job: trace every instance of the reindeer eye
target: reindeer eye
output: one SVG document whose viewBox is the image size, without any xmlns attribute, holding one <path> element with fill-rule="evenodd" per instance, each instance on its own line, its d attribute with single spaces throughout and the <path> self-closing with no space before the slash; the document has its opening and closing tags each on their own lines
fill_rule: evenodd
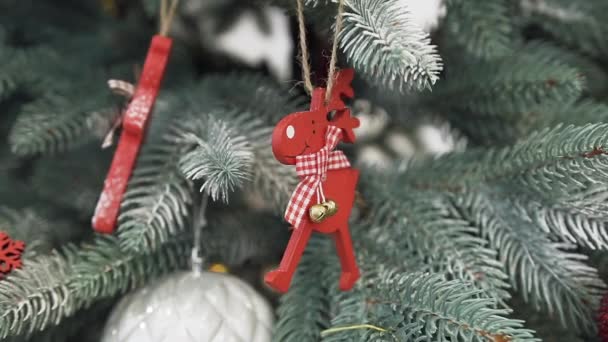
<svg viewBox="0 0 608 342">
<path fill-rule="evenodd" d="M 286 134 L 289 139 L 292 139 L 295 135 L 295 128 L 291 125 L 289 125 L 286 130 Z"/>
</svg>

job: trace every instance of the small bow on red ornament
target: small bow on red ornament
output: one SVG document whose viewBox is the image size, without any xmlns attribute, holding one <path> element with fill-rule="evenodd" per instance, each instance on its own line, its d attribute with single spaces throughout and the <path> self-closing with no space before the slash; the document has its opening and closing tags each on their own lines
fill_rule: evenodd
<svg viewBox="0 0 608 342">
<path fill-rule="evenodd" d="M 21 256 L 25 248 L 25 243 L 22 241 L 17 241 L 13 240 L 5 233 L 0 231 L 0 280 L 14 269 L 21 268 L 22 265 Z"/>
<path fill-rule="evenodd" d="M 318 203 L 325 202 L 325 197 L 322 188 L 321 183 L 326 179 L 328 170 L 335 170 L 349 168 L 351 166 L 345 154 L 341 151 L 334 151 L 342 136 L 342 129 L 331 125 L 327 127 L 326 140 L 326 144 L 319 151 L 315 153 L 296 156 L 296 173 L 302 179 L 296 188 L 292 195 L 286 210 L 285 217 L 288 222 L 296 229 L 300 228 L 305 222 L 305 217 L 314 195 L 316 194 Z"/>
</svg>

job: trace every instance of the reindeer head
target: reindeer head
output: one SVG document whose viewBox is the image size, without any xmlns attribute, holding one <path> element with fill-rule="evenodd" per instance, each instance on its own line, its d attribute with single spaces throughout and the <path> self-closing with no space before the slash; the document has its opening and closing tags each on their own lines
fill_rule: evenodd
<svg viewBox="0 0 608 342">
<path fill-rule="evenodd" d="M 332 125 L 343 129 L 343 141 L 354 144 L 355 138 L 353 129 L 359 126 L 359 120 L 350 116 L 350 111 L 342 100 L 342 96 L 350 98 L 354 97 L 354 92 L 350 84 L 354 76 L 352 68 L 339 71 L 329 103 L 325 104 L 325 88 L 315 88 L 312 95 L 310 111 L 292 113 L 282 119 L 275 127 L 272 137 L 272 147 L 275 158 L 284 164 L 295 164 L 296 156 L 318 152 L 325 144 L 325 136 L 328 125 Z"/>
</svg>

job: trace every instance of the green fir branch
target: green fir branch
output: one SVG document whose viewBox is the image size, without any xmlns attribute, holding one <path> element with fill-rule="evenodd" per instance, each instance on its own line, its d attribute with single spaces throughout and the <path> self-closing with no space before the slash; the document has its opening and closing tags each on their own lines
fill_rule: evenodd
<svg viewBox="0 0 608 342">
<path fill-rule="evenodd" d="M 135 253 L 124 250 L 121 246 L 121 241 L 115 237 L 109 236 L 98 237 L 92 244 L 85 245 L 78 250 L 77 259 L 72 262 L 73 273 L 69 282 L 70 289 L 83 305 L 88 305 L 102 298 L 109 298 L 126 292 L 144 284 L 148 281 L 171 271 L 186 267 L 189 261 L 192 242 L 191 237 L 186 234 L 174 236 L 159 246 L 155 251 Z"/>
<path fill-rule="evenodd" d="M 19 91 L 23 91 L 33 95 L 39 95 L 42 89 L 42 85 L 46 85 L 51 77 L 38 73 L 41 62 L 46 65 L 50 61 L 56 62 L 57 56 L 50 48 L 41 47 L 29 48 L 17 48 L 3 44 L 2 38 L 0 35 L 0 60 L 4 61 L 0 67 L 0 103 L 14 94 Z"/>
<path fill-rule="evenodd" d="M 600 104 L 585 98 L 577 100 L 577 93 L 557 95 L 554 100 L 542 100 L 538 103 L 528 102 L 517 111 L 513 112 L 504 112 L 497 117 L 491 117 L 483 113 L 471 112 L 456 113 L 454 117 L 463 118 L 467 120 L 458 124 L 470 135 L 479 141 L 492 144 L 510 144 L 528 135 L 535 130 L 563 123 L 582 124 L 604 121 L 602 118 L 606 116 Z M 573 51 L 562 48 L 544 41 L 532 41 L 523 46 L 518 53 L 529 53 L 538 56 L 537 60 L 548 65 L 562 65 L 574 68 L 585 85 L 582 94 L 595 96 L 601 98 L 608 87 L 608 74 L 595 62 Z M 523 103 L 519 99 L 513 99 Z"/>
<path fill-rule="evenodd" d="M 378 257 L 377 250 L 390 249 L 386 245 L 379 249 L 368 248 L 375 245 L 372 239 L 356 238 L 358 232 L 354 233 L 362 276 L 353 290 L 348 293 L 337 293 L 331 297 L 334 314 L 329 328 L 323 331 L 323 342 L 346 341 L 402 341 L 430 339 L 440 341 L 452 340 L 475 341 L 485 341 L 500 337 L 511 338 L 515 341 L 536 341 L 529 330 L 523 329 L 521 321 L 501 317 L 511 312 L 506 309 L 497 309 L 498 303 L 496 298 L 488 297 L 483 290 L 477 289 L 469 283 L 458 280 L 446 280 L 443 275 L 416 271 L 416 266 L 412 265 L 407 271 Z M 404 262 L 418 258 L 414 249 Z M 467 316 L 475 312 L 483 319 Z M 438 288 L 451 286 L 450 290 L 442 291 Z M 425 293 L 427 301 L 415 292 Z M 405 279 L 411 280 L 408 286 Z M 453 300 L 458 297 L 467 299 Z"/>
<path fill-rule="evenodd" d="M 203 139 L 193 134 L 189 134 L 186 138 L 198 146 L 195 149 L 185 154 L 180 160 L 180 168 L 186 177 L 193 181 L 204 180 L 200 191 L 208 193 L 214 201 L 218 199 L 228 203 L 228 193 L 234 191 L 235 188 L 239 188 L 252 177 L 250 168 L 253 161 L 253 154 L 250 146 L 245 137 L 236 135 L 235 129 L 231 129 L 226 123 L 211 118 L 207 124 L 207 131 Z M 259 127 L 246 127 L 245 129 L 255 130 Z M 239 127 L 238 123 L 231 123 Z M 242 125 L 247 123 L 241 121 Z"/>
<path fill-rule="evenodd" d="M 364 341 L 363 337 L 369 329 L 386 329 L 369 324 L 368 318 L 370 306 L 376 304 L 374 299 L 370 299 L 367 289 L 375 286 L 374 282 L 377 278 L 379 270 L 388 268 L 400 273 L 412 273 L 427 266 L 423 257 L 418 254 L 416 250 L 404 248 L 400 249 L 387 248 L 386 241 L 376 240 L 375 237 L 379 235 L 380 231 L 368 223 L 364 223 L 360 225 L 355 225 L 352 230 L 358 262 L 362 275 L 353 288 L 349 292 L 337 291 L 329 294 L 332 311 L 330 326 L 322 332 L 322 342 L 355 341 Z"/>
<path fill-rule="evenodd" d="M 504 305 L 504 300 L 509 298 L 507 278 L 503 264 L 497 260 L 496 252 L 490 248 L 486 240 L 478 237 L 478 228 L 466 220 L 455 205 L 438 193 L 426 193 L 402 186 L 398 180 L 391 182 L 385 178 L 375 180 L 376 176 L 363 177 L 365 193 L 374 214 L 370 238 L 387 251 L 394 251 L 397 255 L 391 257 L 385 252 L 381 253 L 392 260 L 391 266 L 396 267 L 412 258 L 402 258 L 406 251 L 415 251 L 419 258 L 425 262 L 414 270 L 431 272 L 443 275 L 447 278 L 460 279 L 472 284 L 498 300 Z"/>
<path fill-rule="evenodd" d="M 5 158 L 0 158 L 0 162 L 3 166 L 0 166 L 0 206 L 5 206 L 13 208 L 23 208 L 31 206 L 38 203 L 40 199 L 36 196 L 25 181 L 15 176 L 15 169 L 22 166 L 23 161 L 11 154 Z"/>
<path fill-rule="evenodd" d="M 601 0 L 588 0 L 580 3 L 576 3 L 568 0 L 545 0 L 541 1 L 527 0 L 522 0 L 518 3 L 527 22 L 539 26 L 556 40 L 574 48 L 594 58 L 605 58 L 608 54 L 608 44 L 605 38 L 608 34 L 608 24 L 603 16 L 608 10 L 608 4 Z"/>
<path fill-rule="evenodd" d="M 68 149 L 82 145 L 95 139 L 94 128 L 90 126 L 92 117 L 102 117 L 109 122 L 115 114 L 112 110 L 99 110 L 108 107 L 108 98 L 103 96 L 90 96 L 93 91 L 81 89 L 75 86 L 75 88 L 58 92 L 50 92 L 23 106 L 22 112 L 18 117 L 9 136 L 9 141 L 12 151 L 19 155 L 32 155 L 44 153 L 53 153 L 62 152 Z M 66 94 L 66 92 L 77 92 L 74 94 Z"/>
<path fill-rule="evenodd" d="M 574 103 L 562 104 L 561 103 L 549 104 L 543 108 L 544 111 L 538 115 L 539 119 L 532 128 L 536 130 L 540 130 L 546 127 L 555 126 L 559 124 L 565 125 L 570 124 L 580 126 L 592 123 L 608 122 L 608 105 L 591 99 L 582 99 Z"/>
<path fill-rule="evenodd" d="M 50 326 L 46 329 L 29 334 L 15 336 L 1 340 L 4 342 L 70 342 L 77 338 L 83 339 L 82 335 L 89 336 L 89 333 L 82 333 L 85 331 L 92 331 L 93 335 L 98 332 L 103 328 L 105 321 L 103 320 L 107 315 L 115 302 L 114 298 L 101 301 L 94 306 L 88 308 L 77 310 L 67 317 L 61 320 L 59 324 Z"/>
<path fill-rule="evenodd" d="M 69 251 L 65 257 L 56 253 L 25 261 L 21 269 L 13 270 L 9 276 L 0 282 L 0 338 L 24 334 L 28 335 L 45 328 L 50 325 L 57 324 L 65 317 L 73 314 L 78 307 L 78 299 L 69 289 L 69 277 L 71 273 L 69 262 L 74 258 L 73 251 Z"/>
<path fill-rule="evenodd" d="M 432 102 L 431 106 L 437 106 L 448 113 L 455 112 L 452 116 L 458 115 L 462 118 L 473 119 L 477 116 L 499 116 L 506 119 L 515 116 L 519 119 L 518 113 L 525 113 L 540 104 L 553 102 L 560 103 L 570 103 L 578 99 L 582 93 L 584 86 L 584 81 L 578 70 L 559 61 L 542 49 L 535 49 L 529 48 L 514 55 L 487 62 L 483 62 L 472 65 L 465 65 L 450 70 L 445 79 L 428 100 Z"/>
<path fill-rule="evenodd" d="M 511 148 L 496 151 L 489 154 L 489 158 L 482 165 L 487 167 L 482 177 L 488 182 L 499 184 L 509 183 L 518 186 L 554 202 L 567 201 L 573 193 L 587 189 L 594 184 L 601 184 L 608 178 L 608 174 L 604 171 L 606 160 L 603 148 L 606 144 L 606 132 L 608 128 L 608 124 L 592 124 L 583 126 L 575 126 L 559 127 L 538 132 Z"/>
<path fill-rule="evenodd" d="M 608 124 L 591 124 L 583 126 L 559 126 L 537 132 L 525 139 L 510 147 L 490 149 L 472 149 L 465 152 L 448 154 L 427 163 L 419 163 L 411 167 L 404 175 L 415 188 L 454 192 L 462 191 L 465 185 L 486 184 L 514 187 L 526 193 L 555 202 L 567 201 L 573 193 L 588 189 L 592 184 L 604 184 L 608 175 L 604 171 L 607 155 L 603 150 L 607 143 Z"/>
<path fill-rule="evenodd" d="M 540 229 L 562 240 L 593 248 L 606 248 L 607 238 L 604 232 L 607 190 L 602 184 L 606 183 L 606 154 L 603 149 L 608 128 L 607 124 L 591 124 L 593 125 L 559 127 L 539 132 L 511 147 L 487 150 L 477 149 L 458 154 L 452 154 L 421 165 L 411 167 L 404 175 L 408 183 L 417 189 L 425 190 L 434 189 L 438 191 L 460 194 L 467 189 L 474 191 L 490 186 L 496 189 L 510 189 L 509 194 L 514 203 L 526 208 L 526 212 Z"/>
<path fill-rule="evenodd" d="M 93 242 L 79 247 L 68 245 L 61 254 L 43 255 L 26 261 L 22 269 L 15 270 L 4 280 L 0 282 L 0 338 L 22 335 L 28 335 L 59 323 L 79 310 L 105 298 L 111 298 L 143 284 L 153 278 L 168 272 L 185 267 L 190 259 L 191 237 L 177 236 L 168 241 L 151 253 L 132 253 L 121 248 L 119 240 L 113 236 L 100 236 Z"/>
<path fill-rule="evenodd" d="M 525 318 L 525 327 L 535 331 L 535 336 L 541 340 L 546 342 L 551 341 L 557 342 L 561 341 L 576 342 L 589 342 L 591 336 L 587 334 L 580 334 L 568 327 L 562 327 L 556 317 L 550 317 L 544 312 L 540 312 L 536 310 L 522 299 L 521 296 L 515 295 L 509 302 L 510 305 L 519 317 Z"/>
<path fill-rule="evenodd" d="M 599 186 L 580 193 L 573 193 L 566 203 L 557 204 L 537 201 L 525 198 L 517 199 L 514 204 L 522 211 L 526 212 L 536 225 L 552 238 L 593 249 L 608 249 L 608 236 L 607 229 L 608 221 L 605 217 L 608 189 L 604 186 Z"/>
<path fill-rule="evenodd" d="M 346 327 L 360 326 L 365 325 L 367 321 L 368 307 L 366 300 L 366 295 L 361 285 L 362 280 L 359 280 L 353 289 L 348 292 L 340 292 L 335 296 L 332 297 L 332 303 L 335 307 L 335 311 L 328 328 L 321 332 L 321 341 L 326 342 L 353 341 L 360 341 L 365 329 L 343 329 Z"/>
<path fill-rule="evenodd" d="M 344 26 L 340 34 L 340 45 L 351 64 L 367 78 L 377 85 L 401 91 L 413 88 L 418 90 L 429 89 L 438 79 L 443 66 L 435 46 L 431 44 L 429 35 L 414 23 L 412 15 L 404 2 L 396 0 L 347 0 L 345 3 Z"/>
<path fill-rule="evenodd" d="M 293 191 L 299 182 L 294 167 L 281 164 L 276 160 L 270 147 L 271 146 L 270 135 L 266 139 L 258 141 L 253 147 L 255 156 L 253 163 L 253 181 L 248 189 L 253 192 L 258 193 L 271 204 L 277 213 L 283 213 L 285 203 L 287 203 Z"/>
<path fill-rule="evenodd" d="M 32 192 L 41 198 L 62 208 L 73 210 L 77 213 L 79 218 L 90 219 L 93 213 L 103 187 L 103 183 L 108 171 L 113 151 L 101 151 L 99 144 L 93 143 L 81 147 L 67 153 L 40 157 L 33 165 L 32 175 L 28 185 L 32 188 Z"/>
<path fill-rule="evenodd" d="M 585 264 L 586 256 L 570 252 L 575 246 L 565 243 L 552 242 L 545 236 L 539 233 L 531 219 L 523 213 L 515 209 L 512 203 L 504 200 L 504 194 L 497 194 L 484 193 L 482 189 L 477 189 L 474 193 L 470 193 L 456 200 L 463 213 L 467 213 L 472 223 L 479 227 L 482 235 L 488 238 L 493 248 L 499 251 L 500 259 L 507 267 L 513 286 L 520 291 L 524 299 L 531 302 L 536 309 L 543 309 L 558 316 L 562 324 L 580 331 L 594 330 L 593 311 L 598 304 L 606 285 L 599 279 L 595 269 Z"/>
<path fill-rule="evenodd" d="M 337 291 L 338 262 L 328 237 L 312 237 L 290 290 L 281 300 L 274 339 L 282 341 L 486 341 L 490 340 L 537 341 L 521 321 L 507 318 L 508 288 L 516 288 L 532 307 L 559 319 L 573 331 L 594 334 L 593 311 L 606 288 L 595 269 L 587 265 L 579 248 L 608 249 L 606 222 L 608 187 L 608 124 L 589 123 L 606 120 L 608 108 L 603 102 L 608 84 L 608 77 L 601 64 L 608 52 L 605 0 L 587 0 L 574 5 L 568 0 L 523 1 L 491 0 L 474 4 L 461 0 L 447 0 L 448 14 L 438 33 L 443 51 L 451 63 L 444 79 L 430 94 L 417 97 L 407 108 L 447 115 L 477 142 L 505 144 L 509 147 L 480 148 L 409 163 L 389 171 L 363 170 L 360 187 L 365 203 L 357 211 L 365 217 L 351 226 L 362 277 L 351 292 Z M 87 244 L 74 247 L 65 241 L 77 236 L 70 221 L 63 225 L 62 217 L 87 212 L 94 182 L 71 184 L 85 175 L 103 181 L 96 173 L 57 160 L 56 167 L 32 156 L 65 151 L 105 134 L 118 109 L 110 110 L 109 92 L 100 91 L 108 71 L 129 74 L 149 41 L 136 16 L 126 15 L 120 30 L 97 29 L 115 20 L 98 20 L 98 10 L 88 4 L 66 9 L 43 2 L 36 7 L 26 0 L 0 4 L 0 12 L 12 13 L 0 29 L 0 104 L 7 113 L 0 126 L 3 133 L 19 112 L 8 138 L 14 157 L 0 150 L 0 191 L 3 203 L 24 202 L 24 209 L 0 209 L 0 229 L 27 243 L 24 266 L 0 281 L 0 338 L 40 338 L 38 331 L 89 314 L 86 310 L 188 263 L 191 247 L 192 204 L 197 186 L 213 198 L 255 206 L 250 193 L 232 195 L 232 191 L 252 192 L 281 213 L 298 179 L 293 168 L 276 162 L 271 149 L 271 126 L 287 114 L 305 109 L 308 99 L 257 73 L 207 74 L 215 65 L 191 72 L 189 62 L 201 60 L 177 52 L 179 70 L 168 72 L 139 160 L 122 205 L 117 236 L 99 236 Z M 339 34 L 341 50 L 362 76 L 383 88 L 403 90 L 431 88 L 444 67 L 428 35 L 420 30 L 403 0 L 345 0 L 344 28 Z M 219 221 L 211 216 L 205 251 L 227 263 L 256 262 L 275 257 L 288 235 L 270 234 L 269 227 L 285 225 L 246 208 L 230 208 Z M 306 0 L 309 28 L 318 34 L 309 46 L 318 50 L 335 19 L 336 0 Z M 80 152 L 98 155 L 93 147 L 68 156 L 105 173 L 104 160 L 80 158 Z M 159 0 L 147 0 L 126 10 L 157 15 Z M 381 96 L 392 103 L 405 101 L 393 91 Z M 557 41 L 523 43 L 523 35 Z M 218 6 L 226 15 L 240 13 L 224 3 Z M 55 179 L 64 179 L 76 190 L 61 192 L 65 184 Z M 513 17 L 509 10 L 519 6 L 523 17 Z M 261 11 L 260 1 L 242 7 Z M 293 1 L 276 0 L 293 9 Z M 71 32 L 75 23 L 81 26 L 77 35 Z M 61 176 L 61 168 L 75 172 Z M 62 253 L 51 250 L 63 244 Z M 524 309 L 517 315 L 528 318 Z"/>
<path fill-rule="evenodd" d="M 463 47 L 466 53 L 479 59 L 492 59 L 510 54 L 517 46 L 516 25 L 511 12 L 511 3 L 507 0 L 491 0 L 479 2 L 472 2 L 464 0 L 447 0 L 447 16 L 445 20 L 445 30 L 446 40 L 454 40 L 458 46 Z M 476 23 L 471 25 L 466 23 Z"/>
<path fill-rule="evenodd" d="M 305 99 L 271 80 L 258 74 L 248 73 L 234 73 L 226 75 L 212 75 L 204 77 L 190 98 L 192 102 L 209 110 L 228 109 L 243 113 L 249 113 L 254 116 L 256 120 L 261 120 L 268 125 L 273 125 L 279 120 L 290 113 L 305 110 L 307 105 Z M 282 165 L 275 159 L 271 149 L 270 131 L 263 131 L 258 128 L 253 127 L 242 131 L 242 135 L 246 136 L 250 143 L 254 156 L 252 168 L 253 180 L 247 190 L 259 193 L 266 200 L 278 211 L 282 211 L 298 181 L 293 167 Z"/>
<path fill-rule="evenodd" d="M 441 270 L 441 258 L 429 260 L 425 253 L 412 248 L 410 243 L 399 244 L 394 242 L 395 237 L 391 235 L 394 231 L 393 227 L 389 227 L 384 224 L 379 224 L 378 218 L 384 215 L 380 213 L 372 220 L 366 220 L 351 227 L 353 237 L 358 259 L 363 263 L 360 267 L 370 267 L 370 265 L 383 265 L 397 271 L 402 272 Z M 383 209 L 375 205 L 370 208 L 377 212 Z M 384 209 L 390 210 L 388 204 Z M 392 248 L 397 244 L 399 248 Z M 373 268 L 367 271 L 372 272 Z"/>
<path fill-rule="evenodd" d="M 589 217 L 583 214 L 562 209 L 563 210 L 537 210 L 537 214 L 545 214 L 544 221 L 542 218 L 535 221 L 544 231 L 558 237 L 562 240 L 592 249 L 608 249 L 608 220 L 603 217 Z"/>
<path fill-rule="evenodd" d="M 276 262 L 276 256 L 282 254 L 290 234 L 281 218 L 270 213 L 264 212 L 252 211 L 248 208 L 237 209 L 229 208 L 221 211 L 214 211 L 214 215 L 209 215 L 208 219 L 209 223 L 205 229 L 202 247 L 211 262 L 220 262 L 230 268 L 253 264 L 265 264 L 269 262 Z M 263 227 L 264 234 L 260 234 L 258 227 Z"/>
<path fill-rule="evenodd" d="M 3 67 L 0 71 L 0 104 L 4 100 L 11 96 L 17 89 L 18 85 L 17 81 L 12 73 L 8 69 L 7 71 Z M 0 54 L 0 59 L 4 59 L 8 57 L 4 56 Z"/>
<path fill-rule="evenodd" d="M 25 242 L 26 246 L 24 253 L 24 257 L 28 259 L 51 252 L 51 250 L 69 241 L 82 234 L 80 227 L 76 228 L 72 222 L 51 219 L 41 214 L 34 208 L 26 208 L 16 209 L 0 206 L 0 230 L 6 233 L 14 240 L 20 240 Z"/>
<path fill-rule="evenodd" d="M 510 118 L 484 118 L 477 120 L 472 118 L 466 125 L 467 132 L 473 132 L 476 139 L 486 142 L 495 143 L 499 145 L 510 145 L 520 140 L 528 138 L 535 131 L 544 129 L 548 127 L 571 124 L 578 125 L 584 125 L 589 123 L 602 122 L 606 122 L 608 117 L 608 107 L 607 105 L 588 98 L 584 98 L 574 102 L 562 103 L 557 101 L 551 102 L 545 102 L 536 106 L 532 106 L 518 116 Z"/>
<path fill-rule="evenodd" d="M 234 72 L 226 74 L 212 74 L 204 77 L 192 92 L 196 102 L 207 108 L 229 108 L 253 114 L 258 119 L 269 125 L 273 125 L 283 117 L 291 113 L 307 109 L 309 100 L 293 91 L 258 73 L 238 72 Z"/>
<path fill-rule="evenodd" d="M 310 241 L 294 276 L 289 292 L 282 296 L 277 310 L 278 320 L 274 328 L 273 341 L 287 342 L 298 341 L 306 342 L 320 341 L 321 331 L 326 328 L 329 317 L 328 287 L 330 283 L 335 287 L 336 277 L 327 278 L 332 268 L 330 261 L 336 261 L 328 257 L 328 253 L 333 253 L 333 249 L 329 247 L 331 241 L 324 236 L 313 236 Z"/>
<path fill-rule="evenodd" d="M 160 1 L 158 0 L 141 0 L 141 5 L 146 15 L 149 17 L 155 18 L 158 14 L 160 9 Z"/>
<path fill-rule="evenodd" d="M 104 72 L 93 68 L 83 60 L 74 57 L 71 51 L 61 51 L 60 47 L 41 44 L 21 49 L 16 49 L 12 68 L 21 91 L 32 100 L 24 104 L 9 136 L 9 143 L 13 152 L 20 155 L 61 152 L 103 136 L 106 132 L 99 132 L 100 129 L 109 128 L 117 110 L 111 107 L 111 93 L 105 89 L 106 76 Z"/>
<path fill-rule="evenodd" d="M 409 182 L 417 189 L 427 191 L 432 189 L 453 194 L 457 204 L 463 214 L 467 214 L 472 225 L 481 228 L 482 235 L 489 239 L 493 248 L 499 251 L 500 259 L 506 266 L 512 282 L 534 306 L 558 315 L 562 323 L 579 330 L 590 329 L 592 303 L 598 303 L 599 295 L 604 287 L 594 269 L 584 264 L 584 256 L 569 252 L 574 246 L 568 243 L 554 242 L 540 232 L 549 230 L 565 241 L 574 239 L 581 242 L 599 233 L 592 227 L 578 230 L 576 225 L 564 226 L 561 221 L 543 219 L 545 224 L 556 224 L 550 228 L 543 228 L 539 218 L 531 214 L 534 208 L 546 210 L 565 209 L 570 210 L 562 218 L 567 219 L 602 220 L 605 204 L 606 192 L 596 186 L 605 182 L 606 175 L 605 170 L 606 158 L 602 148 L 606 135 L 606 123 L 593 125 L 560 127 L 540 132 L 510 148 L 471 151 L 447 156 L 425 164 L 423 173 L 415 166 L 406 172 L 404 181 Z M 529 210 L 522 210 L 515 200 L 524 198 L 530 203 L 523 205 Z M 593 242 L 600 246 L 605 239 Z"/>
<path fill-rule="evenodd" d="M 178 166 L 179 161 L 183 154 L 192 149 L 192 142 L 185 140 L 183 136 L 185 132 L 178 126 L 174 125 L 165 133 L 160 141 L 152 142 L 144 146 L 122 202 L 117 232 L 123 248 L 127 250 L 136 251 L 152 250 L 170 239 L 170 237 L 184 231 L 186 227 L 187 219 L 190 215 L 193 192 L 193 186 L 182 174 Z"/>
<path fill-rule="evenodd" d="M 211 92 L 195 97 L 192 93 L 186 96 L 186 104 L 190 109 L 176 120 L 160 141 L 150 143 L 144 148 L 122 204 L 118 233 L 126 249 L 138 250 L 145 249 L 153 249 L 172 235 L 184 229 L 184 220 L 189 214 L 192 192 L 192 184 L 181 172 L 186 171 L 187 177 L 204 176 L 197 167 L 195 157 L 201 151 L 196 149 L 197 142 L 187 138 L 194 136 L 214 147 L 217 158 L 226 158 L 232 153 L 233 166 L 237 166 L 241 184 L 251 176 L 252 182 L 262 195 L 274 203 L 286 198 L 297 180 L 292 169 L 277 162 L 272 154 L 270 142 L 270 131 L 258 117 L 259 112 L 250 114 L 246 110 L 251 99 L 242 98 L 242 102 L 236 101 L 232 106 L 225 105 L 220 95 L 215 95 Z M 221 177 L 215 177 L 212 173 L 205 174 L 203 187 L 206 191 L 210 190 L 220 198 L 231 189 L 230 180 L 224 177 L 232 175 L 223 172 L 223 166 L 216 170 Z M 208 135 L 215 132 L 212 128 L 215 118 L 220 118 L 238 138 L 238 144 L 231 147 L 221 146 Z M 245 145 L 253 154 L 250 170 L 243 173 L 247 169 L 245 161 L 241 157 Z M 173 107 L 170 100 L 167 109 L 176 110 L 180 107 Z M 177 166 L 181 158 L 183 171 Z"/>
<path fill-rule="evenodd" d="M 447 281 L 438 275 L 420 273 L 400 274 L 385 270 L 379 270 L 375 276 L 367 280 L 371 287 L 366 292 L 368 313 L 367 324 L 378 329 L 361 329 L 361 341 L 402 341 L 430 339 L 440 341 L 450 340 L 477 341 L 486 341 L 500 338 L 516 341 L 539 341 L 533 337 L 532 332 L 522 327 L 522 321 L 504 317 L 510 312 L 505 309 L 496 309 L 496 300 L 479 296 L 480 290 L 473 289 L 470 285 L 457 280 Z"/>
<path fill-rule="evenodd" d="M 526 43 L 523 50 L 536 51 L 546 57 L 546 61 L 561 63 L 577 69 L 584 78 L 585 82 L 585 91 L 595 96 L 600 97 L 608 90 L 608 72 L 596 61 L 576 51 L 570 50 L 562 46 L 542 40 L 537 40 Z"/>
</svg>

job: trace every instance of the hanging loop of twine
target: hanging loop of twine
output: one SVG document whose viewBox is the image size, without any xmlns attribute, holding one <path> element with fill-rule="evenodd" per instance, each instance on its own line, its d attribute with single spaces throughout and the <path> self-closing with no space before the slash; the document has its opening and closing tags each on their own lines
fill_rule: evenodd
<svg viewBox="0 0 608 342">
<path fill-rule="evenodd" d="M 168 0 L 161 0 L 160 6 L 159 21 L 160 23 L 159 34 L 165 37 L 168 33 L 176 11 L 179 0 L 173 0 L 169 6 Z"/>
<path fill-rule="evenodd" d="M 344 0 L 338 0 L 338 11 L 336 19 L 335 30 L 333 39 L 333 43 L 328 75 L 326 90 L 325 101 L 327 103 L 330 101 L 331 95 L 335 81 L 336 76 L 338 47 L 339 41 L 339 36 L 342 29 L 343 22 Z"/>
<path fill-rule="evenodd" d="M 313 85 L 311 79 L 311 75 L 308 49 L 306 39 L 306 31 L 304 19 L 304 0 L 297 0 L 297 15 L 299 30 L 299 36 L 300 56 L 302 68 L 302 76 L 305 88 L 308 93 L 311 94 L 313 90 Z M 343 24 L 344 0 L 338 0 L 338 12 L 337 14 L 330 62 L 329 66 L 328 75 L 325 98 L 325 103 L 329 102 L 334 85 L 337 71 L 337 60 L 339 37 Z"/>
<path fill-rule="evenodd" d="M 311 80 L 311 76 L 309 56 L 306 38 L 306 31 L 304 19 L 304 9 L 303 0 L 297 0 L 297 15 L 299 30 L 299 34 L 300 56 L 302 71 L 302 79 L 303 79 L 305 88 L 309 95 L 312 94 L 313 89 L 313 85 Z"/>
</svg>

